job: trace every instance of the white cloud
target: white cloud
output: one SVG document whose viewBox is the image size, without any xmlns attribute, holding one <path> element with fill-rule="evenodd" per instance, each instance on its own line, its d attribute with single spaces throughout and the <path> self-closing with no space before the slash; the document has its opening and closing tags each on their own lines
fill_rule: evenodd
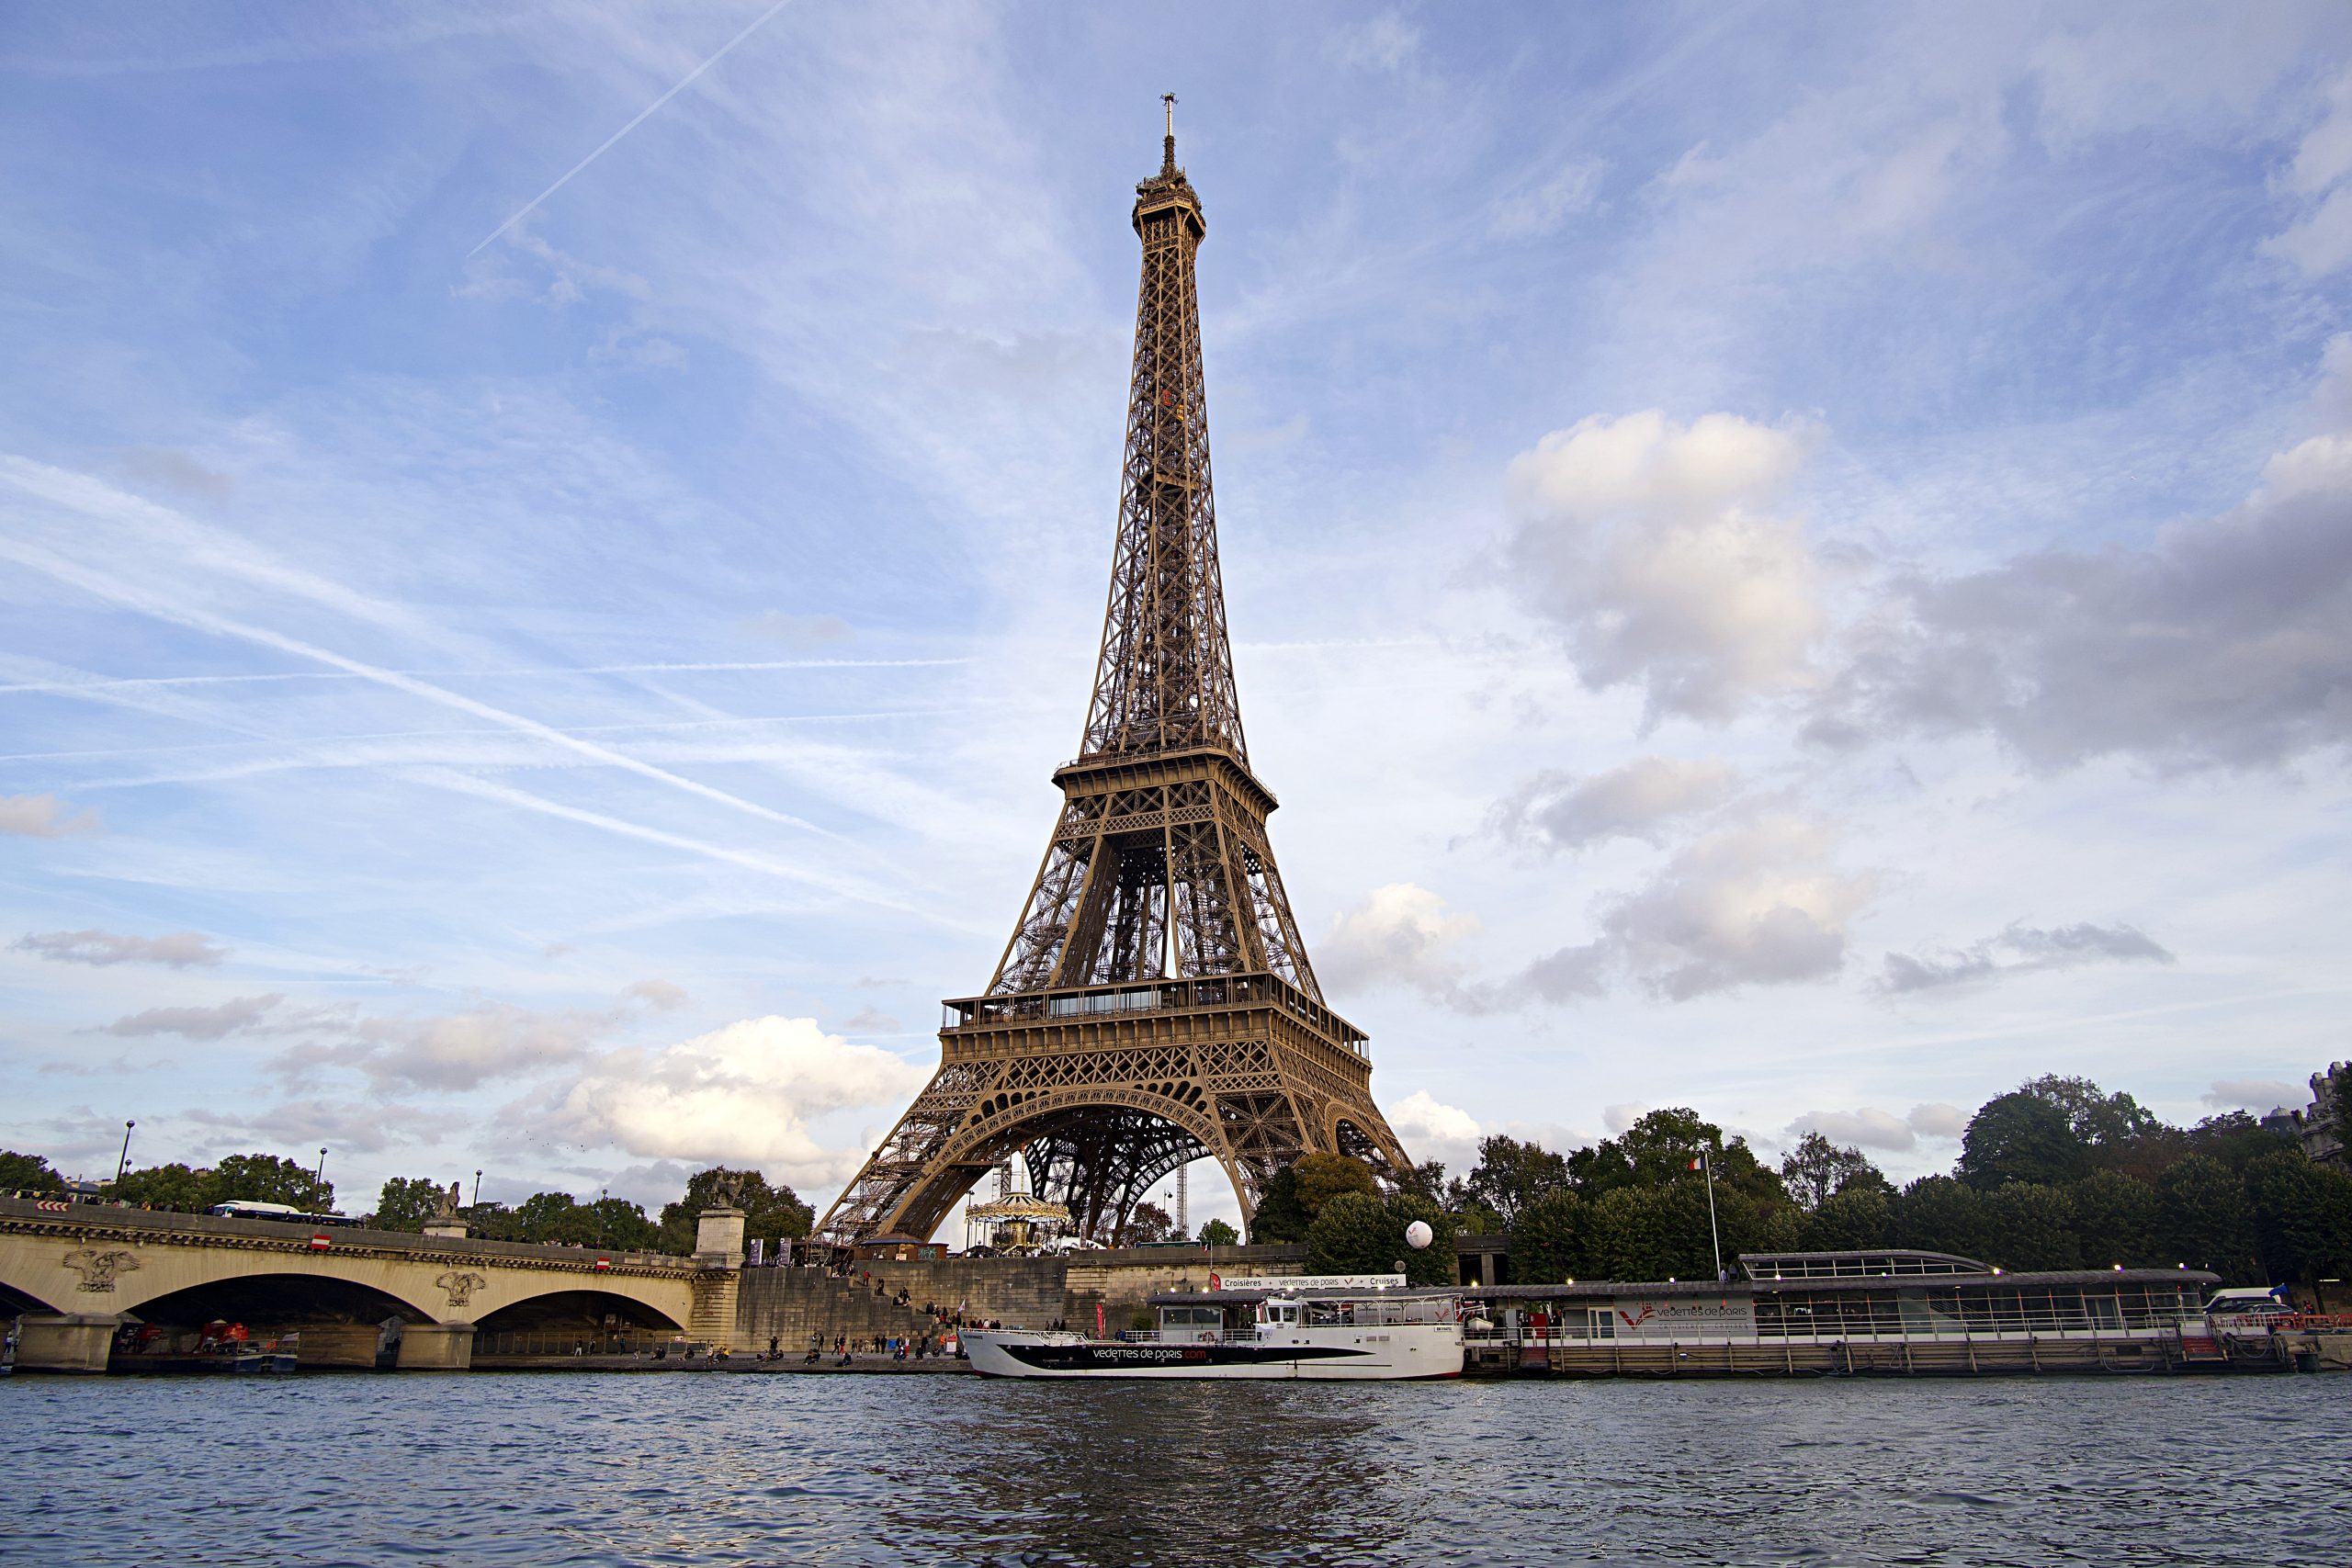
<svg viewBox="0 0 2352 1568">
<path fill-rule="evenodd" d="M 658 1011 L 673 1010 L 687 1004 L 691 998 L 684 987 L 656 977 L 634 982 L 625 988 L 623 995 L 644 1001 Z"/>
<path fill-rule="evenodd" d="M 754 635 L 797 650 L 810 649 L 848 640 L 853 635 L 850 625 L 839 615 L 826 614 L 811 615 L 768 609 L 748 619 L 745 628 Z"/>
<path fill-rule="evenodd" d="M 1593 207 L 1606 165 L 1600 158 L 1587 156 L 1574 159 L 1538 184 L 1514 191 L 1498 202 L 1488 232 L 1498 240 L 1536 237 L 1555 232 L 1568 218 Z"/>
<path fill-rule="evenodd" d="M 873 1034 L 896 1032 L 901 1028 L 899 1020 L 873 1007 L 867 1007 L 843 1021 L 843 1028 L 854 1032 Z"/>
<path fill-rule="evenodd" d="M 1604 908 L 1601 935 L 1594 943 L 1560 950 L 1522 973 L 1516 987 L 1552 1000 L 1596 987 L 1602 974 L 1622 971 L 1659 998 L 1678 1001 L 1752 984 L 1783 984 L 1829 978 L 1844 965 L 1848 919 L 1871 897 L 1876 881 L 1871 874 L 1844 873 L 1834 865 L 1835 838 L 1826 827 L 1781 815 L 1722 829 L 1679 851 L 1648 886 Z"/>
<path fill-rule="evenodd" d="M 1442 998 L 1454 992 L 1465 970 L 1452 950 L 1482 929 L 1475 914 L 1453 911 L 1441 895 L 1408 882 L 1378 886 L 1357 906 L 1338 915 L 1317 953 L 1317 975 L 1337 988 L 1399 984 Z"/>
<path fill-rule="evenodd" d="M 631 1049 L 612 1053 L 590 1067 L 562 1098 L 556 1116 L 579 1140 L 608 1142 L 639 1157 L 755 1164 L 809 1189 L 846 1179 L 864 1155 L 857 1149 L 829 1149 L 819 1143 L 808 1127 L 810 1120 L 832 1111 L 865 1107 L 900 1108 L 924 1086 L 930 1074 L 887 1052 L 826 1033 L 812 1019 L 769 1016 L 737 1022 L 657 1051 Z"/>
<path fill-rule="evenodd" d="M 1335 43 L 1335 51 L 1344 63 L 1395 72 L 1417 52 L 1421 39 L 1419 30 L 1405 21 L 1398 13 L 1391 11 L 1341 31 Z"/>
<path fill-rule="evenodd" d="M 1604 1123 L 1611 1136 L 1622 1136 L 1655 1108 L 1645 1103 L 1635 1102 L 1610 1104 L 1604 1108 Z"/>
<path fill-rule="evenodd" d="M 490 1003 L 462 1011 L 434 1015 L 366 1018 L 332 1026 L 339 1041 L 299 1046 L 284 1054 L 280 1062 L 298 1070 L 317 1066 L 345 1066 L 363 1072 L 379 1089 L 467 1090 L 496 1079 L 525 1076 L 577 1061 L 622 1021 L 620 1013 L 571 1010 L 539 1011 L 504 1003 Z"/>
<path fill-rule="evenodd" d="M 1816 1132 L 1836 1145 L 1905 1153 L 1916 1147 L 1918 1130 L 1906 1120 L 1880 1110 L 1866 1107 L 1850 1111 L 1808 1111 L 1792 1121 L 1786 1131 L 1792 1139 L 1806 1132 Z"/>
<path fill-rule="evenodd" d="M 1725 720 L 1749 700 L 1804 686 L 1814 679 L 1809 651 L 1824 627 L 1817 569 L 1797 521 L 1774 510 L 1815 440 L 1804 426 L 1766 426 L 1726 413 L 1709 413 L 1684 426 L 1652 410 L 1611 420 L 1598 415 L 1547 435 L 1510 465 L 1509 480 L 1521 519 L 1504 547 L 1509 585 L 1521 604 L 1562 637 L 1586 684 L 1596 689 L 1626 682 L 1645 689 L 1652 719 L 1675 713 L 1705 720 Z"/>
<path fill-rule="evenodd" d="M 2309 1102 L 2309 1094 L 2303 1087 L 2278 1080 L 2243 1078 L 2214 1081 L 2202 1098 L 2205 1103 L 2218 1110 L 2243 1109 L 2263 1112 L 2279 1107 L 2300 1108 Z"/>
<path fill-rule="evenodd" d="M 2045 930 L 2015 923 L 1997 935 L 1959 950 L 1917 956 L 1890 953 L 1885 955 L 1878 988 L 1892 995 L 1987 983 L 2015 975 L 2073 967 L 2097 963 L 2145 962 L 2169 965 L 2175 955 L 2135 928 L 2122 924 L 2108 927 L 2081 922 Z"/>
<path fill-rule="evenodd" d="M 1476 1164 L 1482 1130 L 1477 1121 L 1465 1111 L 1440 1102 L 1428 1089 L 1419 1089 L 1385 1109 L 1387 1120 L 1415 1161 L 1441 1160 L 1451 1173 L 1465 1176 Z"/>
<path fill-rule="evenodd" d="M 51 838 L 100 830 L 103 825 L 96 809 L 85 809 L 77 813 L 51 794 L 0 795 L 0 833 Z"/>
<path fill-rule="evenodd" d="M 2148 548 L 2047 549 L 1964 577 L 1914 576 L 1894 583 L 1889 602 L 1847 638 L 1845 667 L 1826 690 L 1807 735 L 1837 746 L 1905 735 L 1989 731 L 2034 768 L 2052 772 L 2115 752 L 2177 768 L 2277 766 L 2309 750 L 2342 747 L 2352 735 L 2352 431 L 2312 437 L 2269 459 L 2260 487 L 2233 511 L 2165 526 Z M 2346 356 L 2331 345 L 2314 407 L 2340 412 L 2346 405 Z"/>
<path fill-rule="evenodd" d="M 2352 72 L 2335 83 L 2325 117 L 2304 137 L 2279 183 L 2291 194 L 2319 202 L 2290 226 L 2264 243 L 2263 250 L 2291 262 L 2309 277 L 2329 275 L 2352 259 L 2352 185 L 2346 176 L 2352 174 Z"/>
<path fill-rule="evenodd" d="M 1920 1137 L 1932 1139 L 1957 1140 L 1962 1135 L 1971 1114 L 1962 1108 L 1946 1102 L 1932 1102 L 1915 1105 L 1906 1115 L 1906 1122 Z"/>
<path fill-rule="evenodd" d="M 199 933 L 182 931 L 152 938 L 113 933 L 93 929 L 74 931 L 28 934 L 14 944 L 17 949 L 57 961 L 103 966 L 123 964 L 155 964 L 176 968 L 216 965 L 225 958 L 228 951 Z"/>
<path fill-rule="evenodd" d="M 1554 770 L 1540 773 L 1497 804 L 1489 817 L 1489 826 L 1506 840 L 1549 852 L 1578 848 L 1621 835 L 1656 841 L 1663 825 L 1720 804 L 1728 797 L 1737 779 L 1735 771 L 1717 758 L 1682 759 L 1646 755 L 1597 774 L 1581 776 Z"/>
<path fill-rule="evenodd" d="M 214 1040 L 248 1029 L 260 1022 L 285 999 L 281 994 L 235 998 L 213 1006 L 168 1007 L 153 1009 L 119 1019 L 105 1031 L 115 1035 L 132 1036 L 175 1033 L 195 1039 Z"/>
</svg>

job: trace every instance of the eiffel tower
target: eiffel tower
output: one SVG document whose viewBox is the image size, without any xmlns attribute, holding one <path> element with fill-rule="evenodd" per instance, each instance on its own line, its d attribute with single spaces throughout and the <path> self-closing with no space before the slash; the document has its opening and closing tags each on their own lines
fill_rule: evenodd
<svg viewBox="0 0 2352 1568">
<path fill-rule="evenodd" d="M 1288 902 L 1265 829 L 1277 800 L 1250 768 L 1233 676 L 1217 553 L 1193 261 L 1206 230 L 1200 200 L 1175 160 L 1170 96 L 1160 171 L 1139 185 L 1131 220 L 1142 242 L 1142 265 L 1119 518 L 1108 608 L 1080 755 L 1054 773 L 1064 807 L 1023 911 L 984 996 L 946 1001 L 939 1071 L 826 1214 L 817 1235 L 838 1243 L 893 1233 L 928 1238 L 954 1203 L 1013 1151 L 1023 1155 L 1036 1194 L 1067 1203 L 1080 1234 L 1111 1242 L 1162 1179 L 1201 1156 L 1218 1160 L 1250 1215 L 1276 1171 L 1313 1150 L 1351 1155 L 1391 1178 L 1407 1157 L 1370 1096 L 1367 1037 L 1326 1005 Z"/>
</svg>

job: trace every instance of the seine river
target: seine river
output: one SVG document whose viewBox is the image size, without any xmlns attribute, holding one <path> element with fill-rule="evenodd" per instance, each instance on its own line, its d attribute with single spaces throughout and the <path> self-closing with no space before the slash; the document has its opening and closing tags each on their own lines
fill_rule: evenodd
<svg viewBox="0 0 2352 1568">
<path fill-rule="evenodd" d="M 0 1423 L 12 1435 L 0 1559 L 51 1564 L 798 1564 L 1845 1563 L 2320 1563 L 2352 1560 L 2352 1377 L 1725 1383 L 1501 1382 L 1398 1385 L 997 1383 L 960 1377 L 680 1374 L 320 1375 L 268 1382 L 16 1377 L 0 1382 Z"/>
</svg>

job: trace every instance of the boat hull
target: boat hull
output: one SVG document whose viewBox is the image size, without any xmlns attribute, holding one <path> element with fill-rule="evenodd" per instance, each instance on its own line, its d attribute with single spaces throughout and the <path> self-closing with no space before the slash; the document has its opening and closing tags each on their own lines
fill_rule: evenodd
<svg viewBox="0 0 2352 1568">
<path fill-rule="evenodd" d="M 1459 1334 L 1391 1334 L 1364 1344 L 1365 1336 L 1329 1341 L 1222 1340 L 1199 1343 L 1095 1340 L 1062 1334 L 999 1330 L 967 1333 L 964 1343 L 974 1371 L 992 1377 L 1043 1379 L 1102 1378 L 1282 1381 L 1412 1381 L 1460 1377 L 1464 1361 Z"/>
</svg>

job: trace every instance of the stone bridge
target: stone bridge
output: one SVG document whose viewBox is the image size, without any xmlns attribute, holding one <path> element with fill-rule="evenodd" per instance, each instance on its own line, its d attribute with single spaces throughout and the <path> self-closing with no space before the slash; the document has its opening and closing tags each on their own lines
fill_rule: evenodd
<svg viewBox="0 0 2352 1568">
<path fill-rule="evenodd" d="M 379 1337 L 397 1320 L 399 1368 L 456 1371 L 469 1365 L 476 1331 L 570 1335 L 616 1329 L 677 1333 L 704 1343 L 730 1344 L 735 1337 L 743 1224 L 741 1213 L 724 1209 L 704 1214 L 695 1258 L 468 1239 L 460 1234 L 430 1235 L 164 1213 L 79 1202 L 0 1199 L 0 1318 L 19 1317 L 18 1366 L 24 1370 L 106 1371 L 119 1327 L 128 1322 L 191 1329 L 218 1317 L 246 1322 L 257 1332 L 300 1330 L 305 1365 L 377 1365 Z"/>
</svg>

